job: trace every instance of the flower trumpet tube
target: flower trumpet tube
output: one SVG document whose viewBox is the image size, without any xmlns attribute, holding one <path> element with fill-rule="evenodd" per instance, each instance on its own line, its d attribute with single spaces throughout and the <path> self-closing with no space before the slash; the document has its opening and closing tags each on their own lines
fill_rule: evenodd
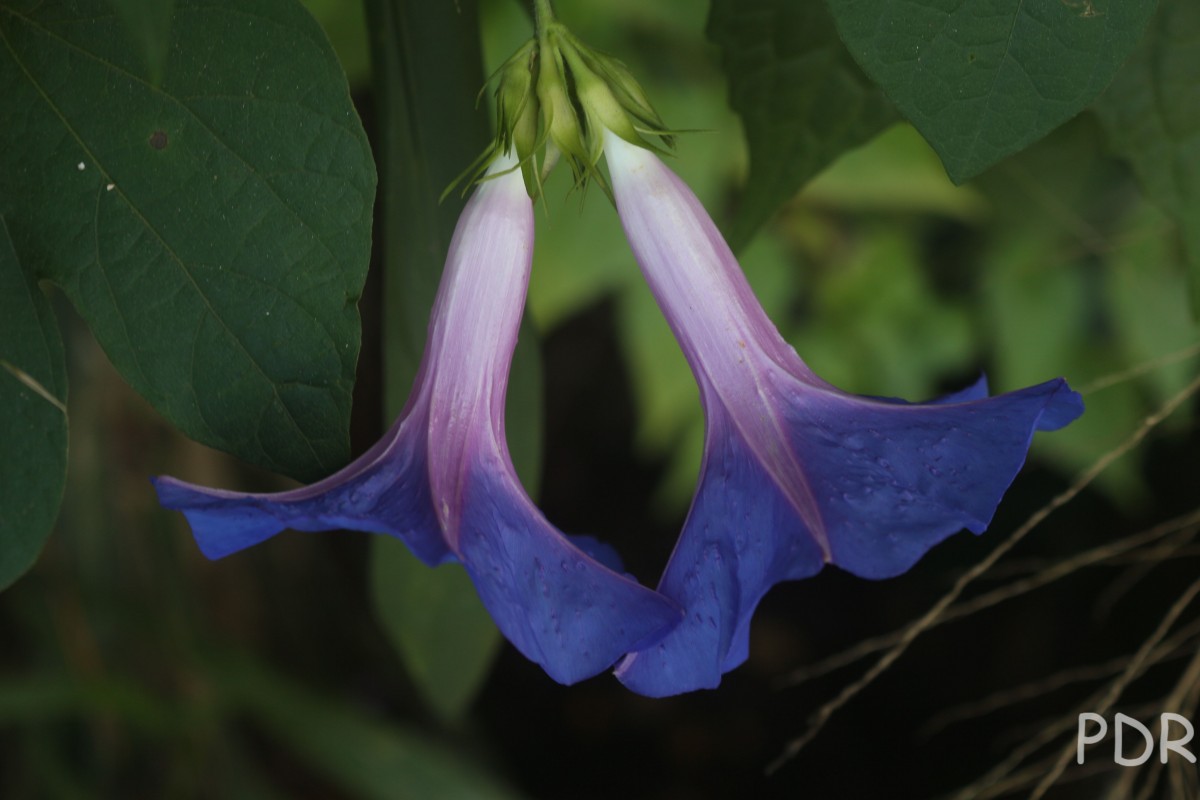
<svg viewBox="0 0 1200 800">
<path fill-rule="evenodd" d="M 634 254 L 695 375 L 706 416 L 705 449 L 697 490 L 681 535 L 660 582 L 659 591 L 683 607 L 686 619 L 660 642 L 627 657 L 616 670 L 620 680 L 638 693 L 659 697 L 717 685 L 722 675 L 747 659 L 749 623 L 758 602 L 773 584 L 814 575 L 828 562 L 865 578 L 884 578 L 905 572 L 934 545 L 963 528 L 982 533 L 1023 463 L 1034 431 L 1059 429 L 1082 413 L 1082 399 L 1060 379 L 989 398 L 984 381 L 934 403 L 916 404 L 847 394 L 817 377 L 781 337 L 756 300 L 731 251 L 693 193 L 654 154 L 609 132 L 604 143 L 617 209 Z"/>
<path fill-rule="evenodd" d="M 408 403 L 384 439 L 343 470 L 313 485 L 276 494 L 251 494 L 203 488 L 163 476 L 154 481 L 162 505 L 185 513 L 202 552 L 215 559 L 266 540 L 286 528 L 315 531 L 343 528 L 392 535 L 402 540 L 427 565 L 461 561 L 498 627 L 515 646 L 559 682 L 569 684 L 606 670 L 625 653 L 649 646 L 680 621 L 680 612 L 673 603 L 601 563 L 552 527 L 527 496 L 514 471 L 504 435 L 504 406 L 510 365 L 527 288 L 533 245 L 533 208 L 514 157 L 498 157 L 461 214 L 450 248 L 432 314 L 424 357 Z"/>
</svg>

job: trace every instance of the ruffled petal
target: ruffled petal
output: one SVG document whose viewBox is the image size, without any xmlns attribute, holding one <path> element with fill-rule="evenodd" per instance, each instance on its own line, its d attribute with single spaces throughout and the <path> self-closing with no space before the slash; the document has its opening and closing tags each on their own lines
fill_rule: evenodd
<svg viewBox="0 0 1200 800">
<path fill-rule="evenodd" d="M 346 529 L 388 534 L 403 540 L 418 558 L 432 567 L 455 558 L 445 544 L 430 495 L 423 442 L 424 416 L 418 412 L 416 420 L 404 416 L 376 446 L 339 472 L 319 482 L 299 489 L 277 493 L 240 493 L 197 486 L 164 476 L 152 479 L 162 506 L 185 513 L 200 551 L 213 560 L 262 542 L 286 528 L 302 531 Z"/>
<path fill-rule="evenodd" d="M 769 588 L 780 581 L 811 576 L 825 566 L 823 550 L 764 466 L 722 411 L 712 408 L 708 416 L 705 455 L 700 481 L 684 527 L 657 590 L 684 608 L 684 620 L 658 644 L 629 655 L 618 668 L 615 675 L 630 689 L 646 696 L 661 697 L 719 685 L 722 674 L 742 663 L 747 658 L 749 622 L 758 603 Z"/>
<path fill-rule="evenodd" d="M 905 572 L 936 544 L 965 527 L 978 534 L 987 527 L 1002 496 L 1022 466 L 1034 431 L 1063 425 L 1083 412 L 1082 399 L 1060 379 L 991 398 L 979 398 L 981 383 L 933 404 L 904 404 L 818 390 L 789 376 L 778 379 L 778 414 L 785 428 L 792 462 L 799 466 L 805 485 L 800 492 L 783 484 L 788 477 L 773 474 L 734 423 L 734 411 L 710 406 L 705 458 L 699 487 L 680 539 L 658 589 L 685 609 L 685 621 L 656 646 L 628 657 L 616 672 L 623 684 L 642 694 L 661 696 L 717 686 L 722 675 L 747 658 L 749 623 L 759 601 L 774 584 L 815 575 L 827 561 L 865 578 L 885 578 Z M 797 508 L 795 497 L 811 498 L 814 508 Z"/>
<path fill-rule="evenodd" d="M 488 610 L 506 637 L 529 659 L 539 664 L 557 682 L 571 684 L 606 670 L 627 652 L 650 646 L 678 623 L 682 613 L 667 599 L 602 564 L 557 531 L 534 506 L 510 472 L 480 463 L 469 473 L 463 485 L 462 514 L 458 542 L 460 557 Z"/>
<path fill-rule="evenodd" d="M 613 548 L 590 537 L 578 537 L 578 546 L 548 523 L 521 487 L 508 459 L 484 431 L 479 437 L 490 456 L 474 455 L 460 482 L 455 549 L 490 614 L 513 645 L 560 683 L 571 684 L 604 671 L 626 653 L 652 644 L 678 623 L 681 613 L 671 601 L 617 572 L 621 564 Z M 238 493 L 199 487 L 166 477 L 153 479 L 163 506 L 184 512 L 202 551 L 210 558 L 219 558 L 263 541 L 284 529 L 317 531 L 343 528 L 397 536 L 430 566 L 454 559 L 431 498 L 422 425 L 401 424 L 394 429 L 390 446 L 375 449 L 323 482 L 292 491 L 272 494 Z"/>
<path fill-rule="evenodd" d="M 931 547 L 964 528 L 980 534 L 987 527 L 1003 495 L 1023 465 L 1034 431 L 1078 417 L 1083 411 L 1082 399 L 1060 378 L 1039 385 L 989 398 L 947 403 L 898 405 L 880 403 L 842 394 L 806 392 L 798 381 L 784 397 L 784 415 L 792 450 L 805 473 L 818 508 L 830 562 L 864 578 L 886 578 L 908 571 Z"/>
</svg>

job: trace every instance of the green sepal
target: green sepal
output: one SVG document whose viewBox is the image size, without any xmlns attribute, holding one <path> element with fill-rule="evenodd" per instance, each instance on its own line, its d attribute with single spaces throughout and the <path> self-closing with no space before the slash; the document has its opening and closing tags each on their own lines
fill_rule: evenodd
<svg viewBox="0 0 1200 800">
<path fill-rule="evenodd" d="M 468 179 L 468 186 L 484 179 L 487 167 L 498 154 L 515 150 L 530 197 L 538 198 L 546 176 L 562 158 L 572 170 L 575 188 L 584 189 L 591 180 L 597 182 L 611 199 L 611 191 L 600 167 L 606 130 L 631 143 L 665 155 L 673 146 L 674 138 L 627 67 L 614 57 L 588 47 L 552 16 L 546 3 L 538 3 L 538 34 L 520 47 L 492 76 L 500 81 L 496 90 L 497 130 L 494 141 L 453 185 Z M 646 137 L 659 139 L 664 147 L 659 147 Z"/>
</svg>

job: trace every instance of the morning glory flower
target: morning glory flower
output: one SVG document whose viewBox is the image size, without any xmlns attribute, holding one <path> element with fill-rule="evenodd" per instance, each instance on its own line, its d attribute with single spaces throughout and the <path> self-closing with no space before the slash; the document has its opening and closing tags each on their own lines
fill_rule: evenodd
<svg viewBox="0 0 1200 800">
<path fill-rule="evenodd" d="M 756 605 L 775 583 L 809 577 L 830 563 L 865 578 L 885 578 L 905 572 L 932 547 L 964 527 L 978 534 L 987 527 L 1001 498 L 1023 464 L 1034 431 L 1060 429 L 1082 413 L 1082 400 L 1061 378 L 990 398 L 984 381 L 933 403 L 919 404 L 847 394 L 816 376 L 779 334 L 755 298 L 729 248 L 693 193 L 651 152 L 608 131 L 604 145 L 619 217 L 637 260 L 695 375 L 706 416 L 705 448 L 698 487 L 682 533 L 662 577 L 658 590 L 684 608 L 685 620 L 657 644 L 627 657 L 617 669 L 618 678 L 633 691 L 657 697 L 717 686 L 722 675 L 747 659 L 749 626 Z"/>
<path fill-rule="evenodd" d="M 198 487 L 165 476 L 154 480 L 161 504 L 185 513 L 201 551 L 215 559 L 264 541 L 284 529 L 318 531 L 344 528 L 396 536 L 429 566 L 456 560 L 462 563 L 498 627 L 517 648 L 559 682 L 569 684 L 604 671 L 626 653 L 651 645 L 679 621 L 681 613 L 671 602 L 600 562 L 612 562 L 605 549 L 586 544 L 591 556 L 552 527 L 527 496 L 514 471 L 504 435 L 504 405 L 510 365 L 527 288 L 533 247 L 532 205 L 515 158 L 500 155 L 464 209 L 453 237 L 432 314 L 424 357 L 407 405 L 389 432 L 365 454 L 338 473 L 310 486 L 275 494 L 251 494 Z"/>
</svg>

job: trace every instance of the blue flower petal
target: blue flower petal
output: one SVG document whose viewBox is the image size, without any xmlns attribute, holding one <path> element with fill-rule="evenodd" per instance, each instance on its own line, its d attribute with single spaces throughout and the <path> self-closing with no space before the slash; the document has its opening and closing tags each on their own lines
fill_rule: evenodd
<svg viewBox="0 0 1200 800">
<path fill-rule="evenodd" d="M 625 572 L 623 561 L 618 552 L 613 546 L 594 537 L 586 534 L 567 534 L 567 537 L 573 545 L 604 566 L 620 574 Z"/>
<path fill-rule="evenodd" d="M 430 497 L 424 449 L 420 440 L 421 425 L 411 425 L 399 422 L 379 444 L 344 469 L 322 481 L 293 491 L 270 494 L 240 493 L 199 487 L 166 476 L 152 479 L 163 507 L 182 511 L 190 523 L 196 543 L 208 558 L 217 559 L 256 544 L 287 528 L 303 531 L 346 529 L 389 534 L 403 540 L 420 560 L 432 566 L 454 559 L 444 541 Z"/>
<path fill-rule="evenodd" d="M 627 652 L 652 645 L 678 623 L 682 613 L 667 599 L 602 565 L 557 532 L 504 471 L 476 464 L 466 477 L 457 550 L 487 609 L 505 636 L 528 658 L 539 664 L 554 680 L 567 685 L 603 672 Z"/>
<path fill-rule="evenodd" d="M 982 400 L 902 406 L 864 402 L 852 396 L 828 393 L 791 396 L 785 412 L 792 448 L 808 479 L 824 526 L 831 562 L 863 578 L 886 578 L 905 572 L 935 544 L 964 528 L 979 534 L 987 527 L 1003 495 L 1022 466 L 1034 432 L 1049 424 L 1058 427 L 1082 413 L 1082 399 L 1059 378 L 1036 386 Z"/>
<path fill-rule="evenodd" d="M 626 657 L 616 675 L 630 689 L 649 696 L 665 696 L 718 685 L 722 675 L 747 658 L 749 625 L 756 605 L 775 583 L 815 575 L 827 561 L 863 577 L 882 578 L 905 572 L 934 545 L 965 527 L 979 534 L 986 528 L 1001 498 L 1022 465 L 1034 430 L 1065 424 L 1082 413 L 1082 400 L 1060 379 L 993 398 L 979 399 L 981 383 L 935 404 L 905 405 L 816 390 L 788 376 L 780 392 L 790 449 L 808 484 L 797 496 L 812 496 L 817 509 L 797 509 L 734 425 L 730 410 L 710 406 L 705 460 L 698 490 L 683 532 L 658 589 L 685 609 L 685 620 L 657 645 Z M 816 520 L 822 530 L 813 530 L 803 519 Z"/>
<path fill-rule="evenodd" d="M 504 457 L 494 454 L 485 460 L 477 454 L 464 475 L 455 550 L 499 628 L 519 650 L 560 683 L 570 684 L 604 671 L 627 652 L 651 645 L 677 623 L 681 613 L 669 600 L 605 566 L 605 560 L 620 564 L 613 549 L 589 537 L 580 537 L 583 550 L 556 531 L 529 500 Z M 399 425 L 387 439 L 391 446 L 375 449 L 330 478 L 295 491 L 272 494 L 249 494 L 206 489 L 168 478 L 153 479 L 163 506 L 184 512 L 202 552 L 216 559 L 260 542 L 286 528 L 315 531 L 345 528 L 400 537 L 428 565 L 455 559 L 436 516 L 429 487 L 425 453 L 420 437 L 405 434 L 424 426 Z"/>
<path fill-rule="evenodd" d="M 762 464 L 721 411 L 710 409 L 705 460 L 699 486 L 683 530 L 658 589 L 685 609 L 685 620 L 657 645 L 625 658 L 615 674 L 629 689 L 653 698 L 718 686 L 722 675 L 747 659 L 749 622 L 759 601 L 769 588 L 780 581 L 810 577 L 824 566 L 824 554 L 797 513 Z"/>
</svg>

